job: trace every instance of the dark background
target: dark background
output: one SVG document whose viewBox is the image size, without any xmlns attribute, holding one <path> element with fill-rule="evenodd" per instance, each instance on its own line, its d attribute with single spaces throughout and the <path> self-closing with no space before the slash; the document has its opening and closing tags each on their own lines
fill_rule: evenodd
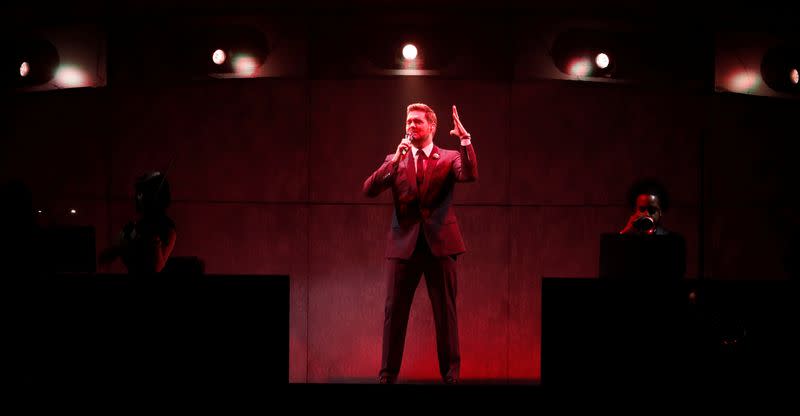
<svg viewBox="0 0 800 416">
<path fill-rule="evenodd" d="M 383 255 L 392 208 L 389 193 L 373 200 L 361 195 L 361 184 L 402 138 L 405 106 L 413 102 L 426 102 L 438 112 L 437 146 L 455 148 L 449 107 L 455 104 L 479 156 L 480 181 L 456 189 L 456 208 L 468 251 L 460 260 L 459 308 L 464 380 L 535 381 L 540 377 L 541 277 L 596 277 L 600 234 L 621 229 L 630 213 L 625 200 L 628 185 L 639 178 L 658 177 L 669 189 L 673 206 L 664 216 L 664 225 L 687 238 L 687 277 L 715 279 L 788 279 L 785 263 L 797 224 L 796 172 L 792 144 L 798 137 L 800 100 L 714 92 L 714 34 L 724 30 L 794 33 L 786 13 L 761 8 L 697 12 L 678 2 L 668 10 L 626 2 L 531 6 L 514 1 L 467 8 L 453 1 L 404 4 L 394 2 L 348 2 L 333 6 L 323 2 L 234 2 L 223 7 L 212 2 L 141 4 L 90 2 L 44 9 L 29 5 L 6 10 L 17 26 L 98 23 L 107 32 L 108 74 L 106 87 L 9 94 L 0 124 L 0 178 L 22 177 L 31 187 L 36 207 L 48 207 L 48 222 L 95 226 L 98 250 L 104 248 L 134 213 L 129 191 L 135 177 L 147 170 L 164 170 L 175 157 L 169 176 L 175 201 L 169 211 L 178 228 L 175 255 L 200 256 L 211 274 L 288 274 L 291 278 L 290 380 L 294 382 L 372 381 L 379 367 L 386 265 Z M 547 29 L 529 22 L 559 22 L 566 18 L 618 24 L 635 31 L 647 25 L 682 41 L 675 67 L 696 67 L 695 75 L 644 82 L 589 82 L 547 78 L 556 66 L 529 70 L 547 44 Z M 158 54 L 158 42 L 171 20 L 200 16 L 221 20 L 238 15 L 265 15 L 276 41 L 270 64 L 282 68 L 269 78 L 192 80 L 158 76 L 171 68 L 141 58 Z M 385 29 L 412 24 L 449 36 L 451 64 L 435 77 L 386 76 L 352 60 Z M 419 290 L 413 306 L 401 378 L 409 380 L 438 380 L 432 315 L 425 290 Z M 70 207 L 79 213 L 70 217 L 59 214 Z"/>
</svg>

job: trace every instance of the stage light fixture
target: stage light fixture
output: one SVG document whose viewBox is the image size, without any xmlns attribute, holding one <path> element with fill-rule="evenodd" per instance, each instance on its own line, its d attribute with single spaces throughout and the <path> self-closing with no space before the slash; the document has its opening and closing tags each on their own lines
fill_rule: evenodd
<svg viewBox="0 0 800 416">
<path fill-rule="evenodd" d="M 202 33 L 194 38 L 201 39 L 200 51 L 197 56 L 202 56 L 205 63 L 200 68 L 208 75 L 227 75 L 235 77 L 246 77 L 255 76 L 258 70 L 265 62 L 270 50 L 267 39 L 263 32 L 252 27 L 240 25 L 228 25 L 216 27 L 198 29 Z M 208 55 L 212 57 L 211 61 L 208 60 Z"/>
<path fill-rule="evenodd" d="M 33 86 L 44 84 L 52 80 L 55 76 L 60 62 L 60 58 L 57 50 L 52 43 L 42 39 L 15 39 L 10 52 L 3 60 L 3 83 L 14 88 Z"/>
<path fill-rule="evenodd" d="M 212 56 L 212 60 L 215 64 L 219 65 L 223 64 L 226 60 L 226 53 L 221 49 L 217 49 L 213 52 Z"/>
<path fill-rule="evenodd" d="M 579 78 L 616 78 L 616 59 L 611 59 L 612 56 L 618 56 L 617 51 L 622 50 L 620 37 L 613 33 L 573 29 L 559 34 L 553 43 L 550 53 L 557 68 L 565 74 Z"/>
<path fill-rule="evenodd" d="M 601 52 L 596 55 L 595 62 L 599 69 L 606 69 L 609 65 L 610 64 L 610 60 L 609 56 L 605 53 Z"/>
<path fill-rule="evenodd" d="M 410 44 L 407 44 L 403 47 L 402 52 L 403 57 L 407 60 L 415 60 L 418 54 L 418 50 L 416 46 L 412 44 L 408 43 Z"/>
<path fill-rule="evenodd" d="M 800 94 L 800 85 L 798 85 L 798 68 L 800 68 L 800 46 L 793 46 L 781 45 L 769 49 L 765 53 L 762 59 L 760 69 L 762 78 L 768 87 L 777 92 L 793 94 Z"/>
</svg>

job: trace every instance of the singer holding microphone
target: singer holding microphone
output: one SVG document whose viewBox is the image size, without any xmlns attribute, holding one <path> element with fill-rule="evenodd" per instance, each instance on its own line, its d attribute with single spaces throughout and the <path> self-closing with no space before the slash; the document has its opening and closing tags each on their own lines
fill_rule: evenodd
<svg viewBox="0 0 800 416">
<path fill-rule="evenodd" d="M 365 180 L 362 190 L 367 197 L 375 197 L 385 190 L 391 188 L 394 202 L 394 209 L 386 253 L 389 262 L 381 366 L 378 383 L 391 385 L 396 381 L 401 365 L 409 314 L 416 288 L 423 273 L 433 310 L 440 375 L 445 383 L 454 384 L 459 382 L 460 360 L 456 306 L 457 282 L 457 256 L 466 251 L 453 206 L 453 193 L 456 182 L 475 182 L 478 177 L 476 153 L 471 142 L 471 137 L 460 121 L 455 104 L 452 108 L 453 128 L 449 133 L 458 140 L 458 150 L 441 149 L 432 142 L 437 128 L 436 113 L 426 104 L 417 103 L 407 106 L 406 135 L 393 154 L 388 154 L 380 167 Z"/>
</svg>

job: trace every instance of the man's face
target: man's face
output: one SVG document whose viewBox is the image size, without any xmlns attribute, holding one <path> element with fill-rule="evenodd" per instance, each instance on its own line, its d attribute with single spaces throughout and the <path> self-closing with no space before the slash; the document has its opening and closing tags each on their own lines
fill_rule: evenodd
<svg viewBox="0 0 800 416">
<path fill-rule="evenodd" d="M 658 225 L 661 217 L 661 210 L 659 198 L 655 195 L 644 194 L 640 194 L 637 198 L 636 205 L 636 211 L 640 214 L 645 214 L 652 218 L 655 224 Z"/>
<path fill-rule="evenodd" d="M 427 119 L 424 111 L 411 111 L 407 113 L 406 128 L 406 132 L 412 135 L 412 139 L 411 137 L 412 142 L 417 143 L 425 141 L 430 136 L 432 136 L 435 130 L 435 124 L 431 124 Z"/>
</svg>

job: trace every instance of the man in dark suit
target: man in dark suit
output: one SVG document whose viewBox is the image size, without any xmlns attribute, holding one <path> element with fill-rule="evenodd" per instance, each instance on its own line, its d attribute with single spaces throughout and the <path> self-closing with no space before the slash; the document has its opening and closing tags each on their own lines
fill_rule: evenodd
<svg viewBox="0 0 800 416">
<path fill-rule="evenodd" d="M 387 155 L 383 164 L 363 183 L 363 192 L 370 198 L 391 187 L 394 203 L 394 215 L 389 235 L 386 255 L 390 262 L 384 324 L 382 358 L 379 383 L 394 384 L 400 369 L 409 314 L 416 288 L 423 273 L 433 309 L 440 372 L 444 383 L 459 383 L 460 361 L 456 307 L 457 278 L 456 257 L 466 251 L 453 208 L 453 192 L 456 182 L 473 182 L 478 178 L 476 154 L 471 143 L 471 137 L 460 122 L 456 107 L 452 107 L 454 128 L 449 133 L 460 139 L 459 151 L 441 149 L 433 144 L 437 123 L 436 113 L 426 104 L 417 103 L 407 106 L 406 137 L 398 146 L 395 153 Z"/>
</svg>

